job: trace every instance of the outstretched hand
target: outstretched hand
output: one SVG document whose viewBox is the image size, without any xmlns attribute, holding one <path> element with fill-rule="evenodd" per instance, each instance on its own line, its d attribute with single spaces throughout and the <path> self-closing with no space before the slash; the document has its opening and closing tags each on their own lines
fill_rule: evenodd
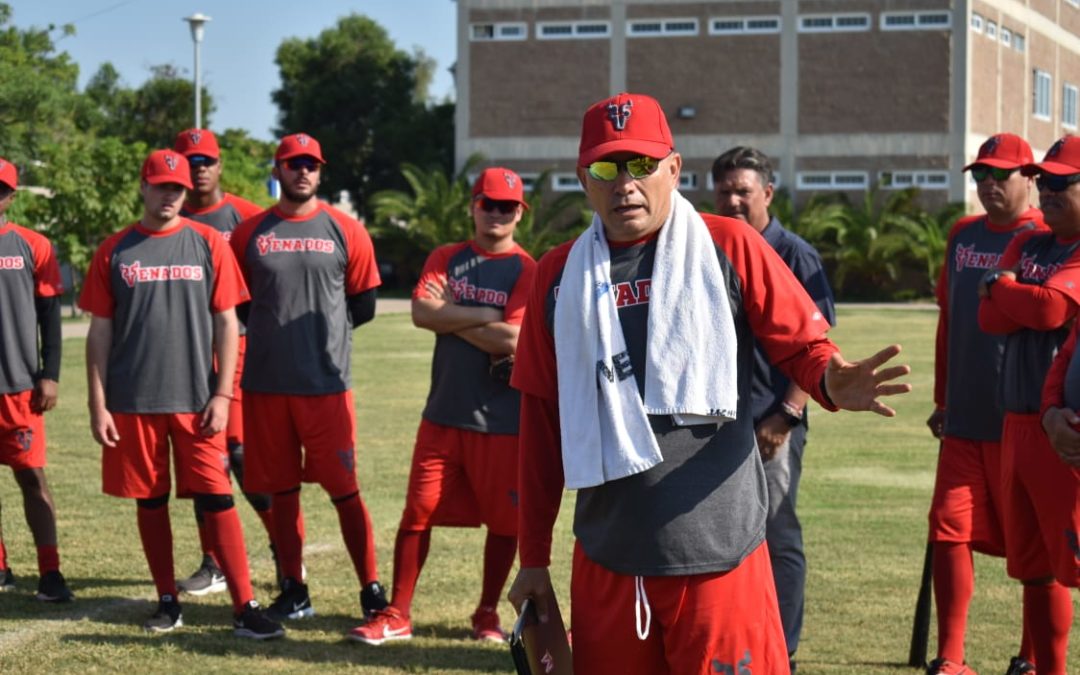
<svg viewBox="0 0 1080 675">
<path fill-rule="evenodd" d="M 879 368 L 900 353 L 902 347 L 894 344 L 865 359 L 854 362 L 847 362 L 839 352 L 833 354 L 827 366 L 825 374 L 825 388 L 830 399 L 841 409 L 857 411 L 868 410 L 887 417 L 895 416 L 895 411 L 890 407 L 880 402 L 877 398 L 907 393 L 912 389 L 909 383 L 891 383 L 896 379 L 910 373 L 910 367 L 906 365 Z"/>
</svg>

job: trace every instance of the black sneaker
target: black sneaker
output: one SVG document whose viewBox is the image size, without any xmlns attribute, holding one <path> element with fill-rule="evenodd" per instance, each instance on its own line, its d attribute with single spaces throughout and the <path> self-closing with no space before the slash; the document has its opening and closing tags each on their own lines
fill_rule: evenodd
<svg viewBox="0 0 1080 675">
<path fill-rule="evenodd" d="M 161 596 L 157 610 L 143 625 L 144 629 L 150 632 L 169 632 L 183 626 L 181 606 L 174 596 L 166 594 Z"/>
<path fill-rule="evenodd" d="M 373 581 L 362 589 L 360 593 L 360 602 L 363 614 L 365 618 L 371 618 L 374 613 L 386 609 L 389 605 L 386 596 L 385 590 L 378 581 Z"/>
<path fill-rule="evenodd" d="M 282 591 L 266 611 L 266 617 L 274 621 L 283 621 L 289 619 L 298 619 L 312 617 L 315 613 L 310 600 L 307 585 L 301 583 L 290 577 L 286 577 L 282 583 Z"/>
<path fill-rule="evenodd" d="M 193 596 L 201 596 L 211 593 L 218 593 L 227 590 L 226 577 L 210 556 L 205 556 L 198 570 L 187 579 L 178 582 L 177 587 L 180 592 L 189 594 Z"/>
<path fill-rule="evenodd" d="M 286 578 L 284 575 L 277 555 L 275 546 L 271 543 L 269 546 L 275 567 L 275 576 L 278 589 L 284 589 L 284 582 Z M 307 576 L 306 566 L 301 563 L 301 578 L 306 584 Z"/>
<path fill-rule="evenodd" d="M 240 614 L 234 616 L 234 635 L 255 640 L 266 640 L 285 636 L 285 631 L 281 624 L 268 618 L 263 610 L 253 599 L 246 604 Z"/>
<path fill-rule="evenodd" d="M 1037 670 L 1035 666 L 1021 657 L 1017 656 L 1011 658 L 1009 666 L 1006 672 L 1006 675 L 1024 675 L 1027 673 L 1033 673 Z"/>
<path fill-rule="evenodd" d="M 42 576 L 39 581 L 36 599 L 42 602 L 59 603 L 69 602 L 74 599 L 74 595 L 68 588 L 62 574 L 57 570 L 53 570 Z"/>
<path fill-rule="evenodd" d="M 9 567 L 8 569 L 0 570 L 0 592 L 8 592 L 16 590 L 15 576 Z"/>
</svg>

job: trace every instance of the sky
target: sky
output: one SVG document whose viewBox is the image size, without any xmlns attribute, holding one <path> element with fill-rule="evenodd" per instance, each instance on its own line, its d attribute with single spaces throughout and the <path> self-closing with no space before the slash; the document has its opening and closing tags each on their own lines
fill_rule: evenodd
<svg viewBox="0 0 1080 675">
<path fill-rule="evenodd" d="M 194 46 L 186 17 L 198 13 L 210 16 L 201 47 L 202 81 L 217 107 L 210 120 L 213 129 L 244 128 L 255 138 L 272 141 L 277 111 L 269 96 L 280 84 L 274 57 L 280 42 L 289 37 L 309 38 L 334 25 L 339 17 L 352 13 L 366 14 L 384 27 L 398 47 L 410 53 L 417 46 L 436 61 L 436 73 L 429 92 L 436 100 L 453 96 L 453 80 L 448 70 L 456 59 L 456 1 L 447 0 L 310 0 L 301 3 L 276 0 L 183 0 L 169 3 L 158 0 L 5 0 L 13 9 L 13 24 L 21 29 L 73 23 L 77 34 L 64 38 L 59 30 L 53 34 L 57 50 L 67 52 L 80 67 L 80 89 L 105 61 L 113 63 L 127 86 L 137 87 L 149 77 L 149 67 L 164 64 L 177 65 L 185 76 L 194 77 Z"/>
</svg>

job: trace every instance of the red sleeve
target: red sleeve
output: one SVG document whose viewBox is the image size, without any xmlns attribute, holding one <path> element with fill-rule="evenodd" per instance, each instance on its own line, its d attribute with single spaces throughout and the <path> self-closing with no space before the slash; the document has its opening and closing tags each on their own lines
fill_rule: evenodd
<svg viewBox="0 0 1080 675">
<path fill-rule="evenodd" d="M 522 392 L 551 401 L 558 401 L 558 390 L 554 338 L 548 327 L 546 299 L 566 260 L 573 242 L 567 242 L 544 255 L 539 262 L 528 298 L 515 353 L 515 364 L 510 385 Z"/>
<path fill-rule="evenodd" d="M 32 230 L 16 226 L 18 230 L 31 249 L 34 262 L 33 274 L 35 281 L 35 295 L 39 297 L 54 297 L 63 293 L 63 284 L 58 263 L 53 246 L 47 238 Z"/>
<path fill-rule="evenodd" d="M 522 394 L 519 433 L 519 455 L 518 482 L 519 486 L 518 533 L 520 563 L 522 567 L 545 567 L 549 565 L 553 530 L 561 502 L 564 484 L 558 405 L 557 401 L 526 394 Z"/>
<path fill-rule="evenodd" d="M 1043 285 L 1026 284 L 1004 277 L 991 285 L 989 303 L 986 298 L 980 304 L 980 326 L 983 325 L 983 305 L 991 305 L 999 312 L 1000 316 L 987 312 L 989 328 L 1000 328 L 1010 325 L 1017 326 L 1013 330 L 1025 328 L 1043 331 L 1053 330 L 1061 326 L 1076 314 L 1077 303 L 1076 299 L 1057 289 L 1050 287 L 1054 276 Z"/>
<path fill-rule="evenodd" d="M 978 312 L 978 318 L 980 329 L 987 333 L 1000 335 L 1014 332 L 1024 327 L 1019 323 L 1001 311 L 992 298 L 983 298 L 980 302 Z M 1007 270 L 1012 270 L 1016 268 L 1021 258 L 1024 244 L 1032 236 L 1039 233 L 1037 229 L 1017 235 L 1012 239 L 1000 259 L 998 269 Z M 995 285 L 1004 280 L 999 280 Z"/>
<path fill-rule="evenodd" d="M 522 270 L 504 308 L 504 321 L 509 324 L 520 326 L 524 318 L 527 301 L 535 279 L 537 266 L 535 260 L 522 249 L 518 254 L 522 264 Z"/>
<path fill-rule="evenodd" d="M 1049 369 L 1043 386 L 1040 416 L 1053 407 L 1064 407 L 1064 389 L 1067 372 L 1076 349 L 1077 339 L 1080 322 L 1078 322 L 1070 332 L 1069 336 L 1056 355 Z"/>
<path fill-rule="evenodd" d="M 946 405 L 948 350 L 948 332 L 949 310 L 948 304 L 949 260 L 944 260 L 935 288 L 935 295 L 939 311 L 935 343 L 935 361 L 933 399 L 935 404 L 938 408 L 944 409 Z M 959 229 L 964 221 L 961 221 L 949 232 L 945 251 L 949 251 L 955 234 Z"/>
<path fill-rule="evenodd" d="M 110 274 L 111 262 L 111 255 L 116 246 L 131 229 L 132 225 L 106 239 L 95 252 L 85 279 L 78 303 L 81 309 L 93 315 L 105 318 L 112 318 L 115 310 L 115 301 L 112 290 Z"/>
<path fill-rule="evenodd" d="M 227 243 L 220 233 L 208 226 L 199 226 L 198 230 L 208 243 L 211 253 L 214 272 L 214 283 L 211 299 L 211 309 L 213 313 L 219 313 L 232 308 L 251 299 L 249 293 L 235 256 Z"/>
<path fill-rule="evenodd" d="M 236 210 L 244 221 L 262 212 L 264 209 L 258 205 L 233 194 L 226 194 L 226 197 Z"/>
<path fill-rule="evenodd" d="M 427 257 L 419 279 L 412 292 L 412 299 L 426 299 L 431 298 L 426 290 L 426 282 L 447 278 L 447 271 L 449 259 L 467 243 L 445 244 L 437 248 Z"/>
<path fill-rule="evenodd" d="M 371 237 L 362 222 L 353 219 L 330 207 L 323 207 L 328 209 L 341 225 L 345 234 L 348 250 L 348 260 L 346 269 L 345 288 L 346 295 L 352 296 L 379 286 L 381 282 Z"/>
</svg>

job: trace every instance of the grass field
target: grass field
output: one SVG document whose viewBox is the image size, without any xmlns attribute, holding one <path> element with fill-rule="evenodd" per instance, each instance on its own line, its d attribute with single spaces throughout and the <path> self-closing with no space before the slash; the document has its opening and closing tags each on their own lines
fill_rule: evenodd
<svg viewBox="0 0 1080 675">
<path fill-rule="evenodd" d="M 0 500 L 10 563 L 21 583 L 18 593 L 0 595 L 0 672 L 269 672 L 458 673 L 513 672 L 507 649 L 468 641 L 468 617 L 477 601 L 483 534 L 481 530 L 437 529 L 414 605 L 415 640 L 373 648 L 343 640 L 344 633 L 358 622 L 357 585 L 338 531 L 335 512 L 319 489 L 308 485 L 302 494 L 308 529 L 306 559 L 316 618 L 291 625 L 287 640 L 257 645 L 231 637 L 227 594 L 185 600 L 185 627 L 170 635 L 149 637 L 138 627 L 154 607 L 153 590 L 135 529 L 134 504 L 100 494 L 100 456 L 87 431 L 82 339 L 66 339 L 60 406 L 48 417 L 50 479 L 58 505 L 63 569 L 79 599 L 69 606 L 43 606 L 33 600 L 37 572 L 32 542 L 22 517 L 18 489 L 9 477 L 0 478 Z M 937 449 L 923 422 L 930 411 L 935 313 L 926 310 L 846 308 L 833 335 L 849 358 L 864 356 L 890 341 L 903 343 L 915 392 L 894 403 L 900 415 L 891 421 L 866 414 L 813 412 L 800 497 L 810 564 L 806 621 L 799 657 L 800 673 L 912 673 L 905 664 L 926 533 L 926 516 Z M 413 436 L 427 389 L 431 335 L 412 327 L 406 315 L 384 315 L 356 333 L 353 371 L 357 395 L 360 480 L 375 523 L 382 579 L 390 583 L 393 538 L 403 502 Z M 1001 673 L 1018 645 L 1020 588 L 1005 578 L 1000 560 L 977 557 L 977 590 L 969 625 L 968 660 L 979 673 Z M 272 597 L 273 567 L 261 527 L 245 503 L 241 507 L 258 599 L 266 604 Z M 174 499 L 172 511 L 178 576 L 189 574 L 199 562 L 197 539 L 189 503 Z M 553 572 L 560 597 L 567 598 L 570 540 L 568 518 L 559 521 Z M 1070 672 L 1080 672 L 1080 638 L 1070 651 Z M 507 625 L 514 614 L 506 602 L 499 608 Z"/>
</svg>

